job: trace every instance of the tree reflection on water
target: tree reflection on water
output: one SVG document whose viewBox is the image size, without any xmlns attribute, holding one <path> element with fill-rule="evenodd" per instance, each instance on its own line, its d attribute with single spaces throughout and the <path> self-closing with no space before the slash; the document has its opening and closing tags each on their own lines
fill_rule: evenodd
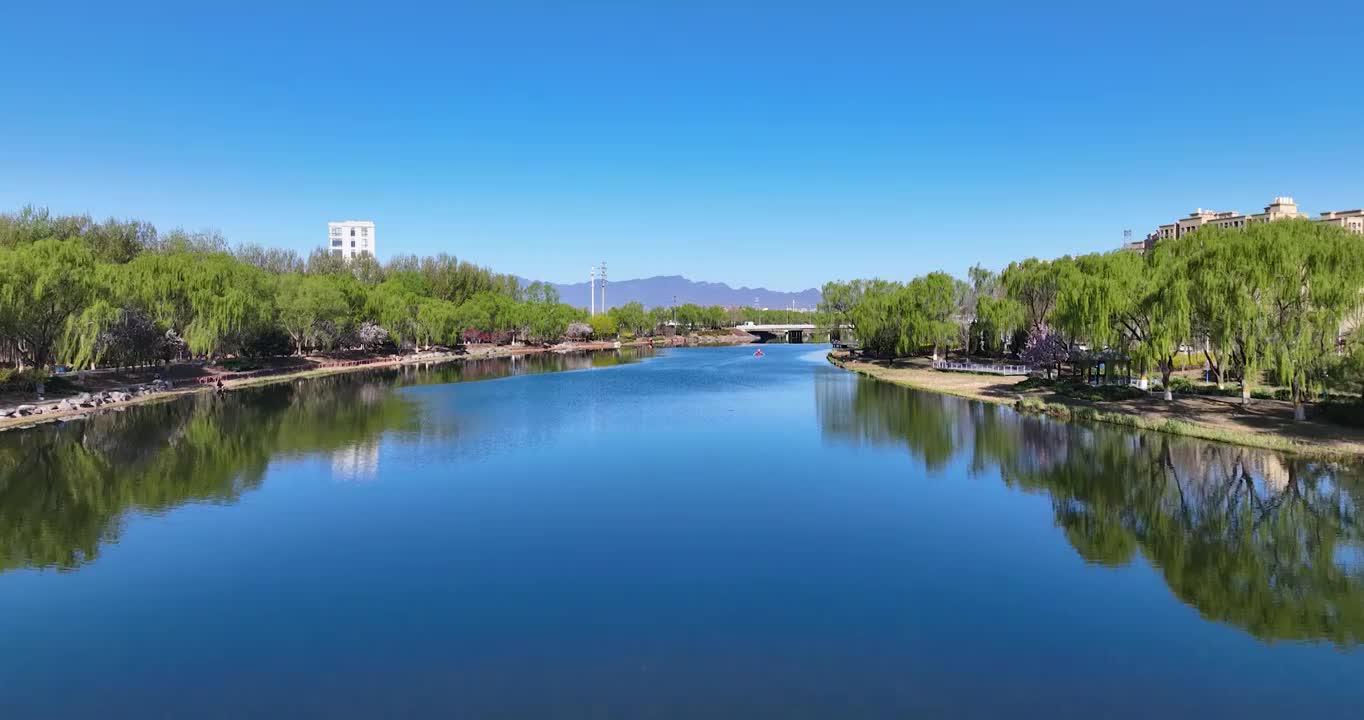
<svg viewBox="0 0 1364 720">
<path fill-rule="evenodd" d="M 843 441 L 902 446 L 933 470 L 962 455 L 974 474 L 996 473 L 1007 486 L 1050 496 L 1055 521 L 1077 552 L 1089 563 L 1120 567 L 1141 556 L 1158 568 L 1172 591 L 1206 618 L 1234 624 L 1265 640 L 1327 640 L 1345 648 L 1364 642 L 1364 529 L 1360 528 L 1364 481 L 1355 467 L 1155 433 L 1135 432 L 1113 427 L 1069 424 L 1015 413 L 1012 409 L 911 390 L 863 378 L 848 384 L 834 377 L 816 383 L 816 404 L 825 436 Z"/>
<path fill-rule="evenodd" d="M 398 387 L 486 379 L 520 374 L 580 369 L 633 362 L 638 352 L 607 352 L 466 361 L 462 363 L 402 368 L 279 383 L 220 395 L 203 394 L 98 414 L 80 421 L 0 434 L 0 572 L 21 568 L 75 569 L 98 558 L 102 544 L 117 540 L 123 519 L 130 513 L 163 513 L 186 503 L 231 503 L 260 485 L 273 458 L 329 455 L 338 480 L 361 480 L 374 475 L 380 437 L 393 431 L 406 438 L 455 434 L 457 428 L 421 414 L 415 402 L 392 390 Z"/>
</svg>

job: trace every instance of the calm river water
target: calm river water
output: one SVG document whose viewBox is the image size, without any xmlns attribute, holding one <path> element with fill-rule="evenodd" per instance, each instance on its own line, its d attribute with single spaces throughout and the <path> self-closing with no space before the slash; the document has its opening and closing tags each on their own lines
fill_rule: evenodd
<svg viewBox="0 0 1364 720">
<path fill-rule="evenodd" d="M 817 346 L 771 346 L 763 359 L 742 348 L 528 358 L 346 376 L 145 406 L 64 425 L 0 434 L 0 718 L 467 717 L 471 718 L 1360 717 L 1364 704 L 1364 485 L 1357 471 L 1235 447 L 1019 416 L 1010 410 L 878 384 L 830 367 Z"/>
</svg>

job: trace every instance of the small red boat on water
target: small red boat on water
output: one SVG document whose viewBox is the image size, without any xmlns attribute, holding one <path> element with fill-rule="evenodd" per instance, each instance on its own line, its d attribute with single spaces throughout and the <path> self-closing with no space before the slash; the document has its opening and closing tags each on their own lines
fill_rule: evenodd
<svg viewBox="0 0 1364 720">
<path fill-rule="evenodd" d="M 755 357 L 763 357 L 764 355 L 763 351 L 759 348 L 754 354 Z"/>
</svg>

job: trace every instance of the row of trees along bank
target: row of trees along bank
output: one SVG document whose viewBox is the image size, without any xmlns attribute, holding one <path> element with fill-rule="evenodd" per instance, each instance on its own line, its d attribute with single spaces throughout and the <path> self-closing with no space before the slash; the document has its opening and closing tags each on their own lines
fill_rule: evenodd
<svg viewBox="0 0 1364 720">
<path fill-rule="evenodd" d="M 212 357 L 230 354 L 253 357 L 350 347 L 455 345 L 467 331 L 530 340 L 559 340 L 571 322 L 586 320 L 586 312 L 563 303 L 551 287 L 537 283 L 521 288 L 515 278 L 443 254 L 433 257 L 399 256 L 382 265 L 370 256 L 348 261 L 319 249 L 305 259 L 291 251 L 246 245 L 231 249 L 219 233 L 176 230 L 163 234 L 144 221 L 93 221 L 89 216 L 58 216 L 31 208 L 0 217 L 0 356 L 20 367 L 131 365 L 191 355 Z"/>
<path fill-rule="evenodd" d="M 1127 363 L 1140 374 L 1159 373 L 1168 400 L 1181 354 L 1199 353 L 1218 386 L 1232 379 L 1240 383 L 1242 397 L 1249 399 L 1253 384 L 1265 373 L 1287 390 L 1299 419 L 1303 417 L 1302 403 L 1329 389 L 1357 395 L 1364 380 L 1364 343 L 1359 320 L 1364 282 L 1364 239 L 1338 228 L 1304 219 L 1252 225 L 1240 231 L 1205 227 L 1175 240 L 1163 240 L 1146 254 L 1118 251 L 1049 260 L 1029 259 L 1012 263 L 1000 274 L 974 266 L 966 282 L 937 271 L 904 283 L 876 279 L 826 283 L 823 289 L 824 309 L 853 327 L 865 353 L 882 357 L 961 351 L 985 357 L 1015 356 L 1043 367 L 1068 362 L 1080 369 Z"/>
<path fill-rule="evenodd" d="M 455 345 L 463 341 L 504 342 L 641 336 L 672 324 L 686 331 L 717 330 L 751 320 L 759 322 L 810 322 L 812 313 L 684 304 L 647 310 L 636 301 L 589 319 L 585 310 L 563 303 L 551 286 L 534 282 L 522 288 L 516 279 L 444 254 L 433 257 L 398 256 L 383 264 L 368 255 L 347 261 L 320 248 L 305 258 L 292 251 L 245 244 L 232 249 L 219 233 L 176 230 L 161 234 L 152 224 L 135 220 L 97 222 L 87 215 L 55 216 L 46 210 L 27 207 L 14 214 L 0 215 L 0 359 L 18 367 L 137 365 L 189 356 L 267 356 L 358 347 Z"/>
</svg>

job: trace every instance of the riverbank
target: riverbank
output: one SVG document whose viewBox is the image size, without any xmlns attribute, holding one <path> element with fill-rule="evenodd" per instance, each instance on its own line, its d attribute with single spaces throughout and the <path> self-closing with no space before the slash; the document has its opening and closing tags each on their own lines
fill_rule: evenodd
<svg viewBox="0 0 1364 720">
<path fill-rule="evenodd" d="M 498 358 L 550 352 L 553 348 L 523 346 L 472 346 L 464 352 L 443 351 L 419 353 L 403 356 L 386 356 L 330 363 L 311 362 L 306 358 L 264 374 L 223 372 L 216 373 L 199 371 L 170 385 L 156 381 L 129 385 L 40 401 L 36 400 L 17 406 L 27 413 L 0 418 L 0 431 L 28 428 L 41 423 L 72 421 L 100 412 L 120 411 L 129 406 L 169 400 L 191 394 L 217 391 L 217 381 L 222 380 L 222 391 L 227 391 L 338 374 L 417 364 L 437 364 L 467 360 Z M 14 411 L 16 407 L 8 407 L 4 411 Z M 599 349 L 585 346 L 584 350 Z"/>
<path fill-rule="evenodd" d="M 623 348 L 661 348 L 752 343 L 756 339 L 746 333 L 714 335 L 685 335 L 639 339 L 627 342 L 605 341 L 566 342 L 551 346 L 531 345 L 469 345 L 462 352 L 440 351 L 401 356 L 361 357 L 340 360 L 312 358 L 276 358 L 277 363 L 262 369 L 240 372 L 208 367 L 201 363 L 184 363 L 166 367 L 123 372 L 105 370 L 88 373 L 77 381 L 91 384 L 77 392 L 55 393 L 45 400 L 26 400 L 0 408 L 0 431 L 28 428 L 41 423 L 70 421 L 100 412 L 119 411 L 129 406 L 172 399 L 189 394 L 215 391 L 220 380 L 224 391 L 338 374 L 414 364 L 433 364 L 549 353 L 595 352 Z"/>
<path fill-rule="evenodd" d="M 938 371 L 914 361 L 870 361 L 851 358 L 845 353 L 833 352 L 828 361 L 849 371 L 914 389 L 945 394 L 1014 407 L 1021 412 L 1044 414 L 1062 419 L 1099 422 L 1304 455 L 1339 457 L 1364 457 L 1364 430 L 1314 420 L 1294 422 L 1290 403 L 1271 400 L 1255 400 L 1246 408 L 1237 398 L 1180 396 L 1169 402 L 1156 395 L 1130 400 L 1088 401 L 1062 396 L 1045 389 L 1021 390 L 1016 387 L 1026 377 L 985 375 Z"/>
</svg>

